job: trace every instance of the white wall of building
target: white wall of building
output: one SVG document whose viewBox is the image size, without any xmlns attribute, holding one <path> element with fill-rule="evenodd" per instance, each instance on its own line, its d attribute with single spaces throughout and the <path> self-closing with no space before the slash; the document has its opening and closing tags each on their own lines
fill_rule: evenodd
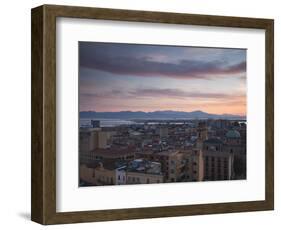
<svg viewBox="0 0 281 230">
<path fill-rule="evenodd" d="M 116 169 L 116 184 L 121 185 L 122 185 L 126 184 L 126 171 L 124 170 L 120 170 Z"/>
</svg>

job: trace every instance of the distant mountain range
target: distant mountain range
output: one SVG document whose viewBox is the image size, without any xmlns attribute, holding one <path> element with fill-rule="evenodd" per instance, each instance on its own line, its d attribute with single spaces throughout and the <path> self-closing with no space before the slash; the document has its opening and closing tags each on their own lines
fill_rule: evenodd
<svg viewBox="0 0 281 230">
<path fill-rule="evenodd" d="M 216 114 L 212 114 L 201 111 L 194 111 L 190 112 L 176 111 L 167 110 L 165 111 L 159 111 L 149 112 L 137 111 L 135 112 L 131 111 L 109 112 L 84 111 L 80 112 L 80 118 L 104 119 L 118 119 L 127 120 L 148 119 L 225 119 L 242 120 L 246 119 L 245 116 L 234 115 L 230 114 L 221 114 L 223 115 Z"/>
</svg>

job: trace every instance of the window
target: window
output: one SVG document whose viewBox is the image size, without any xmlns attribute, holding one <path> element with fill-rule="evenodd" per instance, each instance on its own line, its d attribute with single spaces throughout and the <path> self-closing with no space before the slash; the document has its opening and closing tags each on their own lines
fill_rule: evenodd
<svg viewBox="0 0 281 230">
<path fill-rule="evenodd" d="M 219 159 L 218 158 L 217 163 L 217 164 L 220 169 L 221 165 L 221 160 Z"/>
<path fill-rule="evenodd" d="M 224 168 L 227 168 L 228 164 L 227 165 L 227 161 L 224 161 Z"/>
</svg>

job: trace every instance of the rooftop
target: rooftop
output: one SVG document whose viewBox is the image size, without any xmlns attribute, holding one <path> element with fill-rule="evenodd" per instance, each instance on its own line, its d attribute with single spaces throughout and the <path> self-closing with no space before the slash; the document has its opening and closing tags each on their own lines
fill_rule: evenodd
<svg viewBox="0 0 281 230">
<path fill-rule="evenodd" d="M 148 150 L 141 152 L 141 154 L 150 155 L 155 155 L 164 156 L 168 156 L 175 155 L 179 153 L 179 150 L 167 150 L 158 152 L 150 151 L 152 150 Z"/>
<path fill-rule="evenodd" d="M 106 156 L 121 156 L 134 153 L 136 149 L 134 148 L 136 147 L 129 147 L 125 148 L 117 148 L 101 149 L 97 149 L 93 151 L 95 153 L 93 154 L 98 154 Z"/>
<path fill-rule="evenodd" d="M 127 163 L 127 161 L 123 161 L 107 160 L 96 160 L 95 165 L 94 163 L 95 168 L 100 167 L 102 166 L 104 169 L 111 170 L 120 169 L 122 167 L 126 167 Z"/>
<path fill-rule="evenodd" d="M 133 172 L 141 173 L 152 174 L 161 174 L 161 163 L 157 162 L 154 162 L 142 159 L 138 159 L 131 161 L 128 166 L 128 171 Z"/>
<path fill-rule="evenodd" d="M 211 138 L 206 140 L 205 139 L 204 144 L 223 144 L 223 143 L 220 139 L 216 138 Z"/>
</svg>

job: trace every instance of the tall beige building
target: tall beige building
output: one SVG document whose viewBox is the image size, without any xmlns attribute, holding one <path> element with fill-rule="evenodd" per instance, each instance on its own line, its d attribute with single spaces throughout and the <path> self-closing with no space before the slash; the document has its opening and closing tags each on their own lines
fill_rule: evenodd
<svg viewBox="0 0 281 230">
<path fill-rule="evenodd" d="M 108 142 L 107 144 L 109 137 L 110 139 L 110 133 L 109 133 L 105 131 L 99 131 L 98 134 L 98 148 L 104 149 L 105 148 L 108 146 Z"/>
<path fill-rule="evenodd" d="M 204 163 L 202 150 L 200 149 L 194 148 L 196 149 L 184 150 L 181 152 L 184 154 L 184 158 L 186 163 L 185 168 L 185 176 L 184 181 L 202 181 L 204 178 Z"/>
<path fill-rule="evenodd" d="M 197 132 L 197 138 L 196 147 L 200 149 L 202 149 L 203 145 L 203 142 L 208 139 L 208 131 L 207 126 L 205 122 L 200 122 L 198 123 Z"/>
<path fill-rule="evenodd" d="M 233 154 L 234 161 L 233 164 L 234 171 L 234 175 L 233 175 L 235 179 L 246 179 L 246 144 L 245 139 L 246 141 L 246 136 L 243 137 L 245 138 L 241 138 L 240 131 L 232 129 L 234 130 L 230 130 L 226 133 L 225 150 L 226 151 Z M 244 134 L 242 130 L 243 135 L 247 135 L 246 134 L 245 132 Z"/>
<path fill-rule="evenodd" d="M 88 128 L 86 129 L 80 129 L 79 138 L 79 148 L 80 152 L 87 152 L 92 151 L 98 147 L 98 132 L 99 130 L 92 128 Z"/>
<path fill-rule="evenodd" d="M 185 174 L 184 170 L 185 166 L 184 156 L 180 151 L 176 150 L 173 150 L 169 151 L 155 152 L 149 151 L 138 153 L 138 156 L 144 159 L 152 161 L 160 162 L 161 164 L 162 171 L 164 175 L 164 182 L 172 182 L 181 181 Z"/>
<path fill-rule="evenodd" d="M 190 149 L 188 150 L 176 150 L 157 152 L 156 153 L 149 151 L 143 152 L 138 154 L 139 157 L 152 161 L 160 162 L 162 171 L 164 175 L 164 182 L 193 181 L 202 181 L 204 178 L 204 166 L 203 155 L 201 149 Z"/>
<path fill-rule="evenodd" d="M 108 147 L 109 141 L 112 135 L 114 135 L 115 132 L 111 131 L 104 131 L 100 128 L 82 128 L 81 130 L 80 128 L 79 141 L 79 147 L 80 151 L 92 151 L 92 150 L 100 148 L 103 149 L 107 147 Z"/>
<path fill-rule="evenodd" d="M 223 143 L 220 139 L 213 138 L 205 141 L 204 142 L 203 147 L 204 169 L 204 180 L 228 180 L 232 179 L 233 173 L 233 154 L 230 152 L 225 150 Z"/>
<path fill-rule="evenodd" d="M 93 152 L 98 146 L 98 130 L 93 128 L 89 128 L 85 129 L 80 129 L 79 136 L 79 155 L 80 163 L 85 163 L 89 162 L 94 159 Z"/>
<path fill-rule="evenodd" d="M 109 142 L 111 137 L 114 133 L 115 132 L 109 131 L 104 131 L 103 132 L 101 128 L 81 128 L 79 134 L 79 148 L 80 160 L 82 163 L 86 163 L 94 159 L 94 151 L 98 149 L 106 149 L 110 144 Z"/>
</svg>

